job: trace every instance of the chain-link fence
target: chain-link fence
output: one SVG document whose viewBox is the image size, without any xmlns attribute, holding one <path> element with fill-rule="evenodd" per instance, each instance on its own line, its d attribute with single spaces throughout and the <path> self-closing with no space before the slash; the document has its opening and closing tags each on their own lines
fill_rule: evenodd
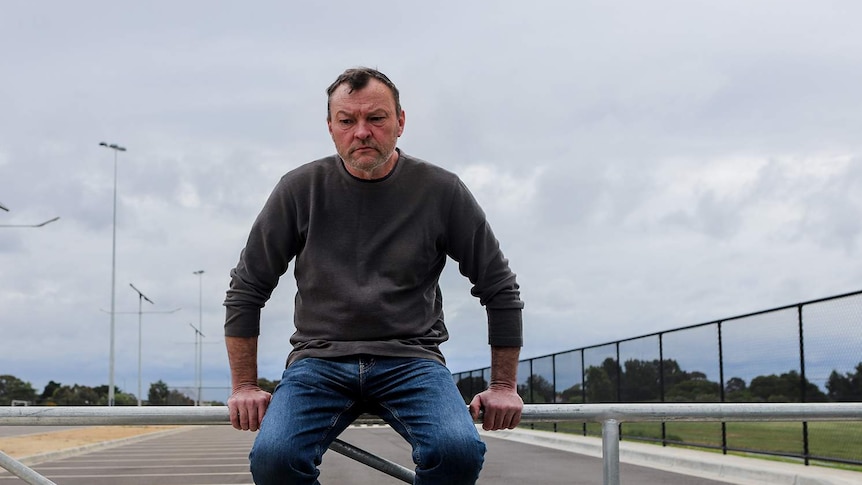
<svg viewBox="0 0 862 485">
<path fill-rule="evenodd" d="M 705 323 L 524 360 L 519 363 L 519 392 L 525 403 L 744 402 L 862 402 L 862 291 L 859 291 Z M 802 459 L 807 465 L 811 460 L 862 465 L 862 423 L 810 423 L 788 422 L 742 423 L 668 423 L 634 423 L 622 425 L 621 437 L 671 444 L 774 455 Z M 490 367 L 452 374 L 466 402 L 485 388 L 490 380 Z M 553 430 L 599 435 L 601 431 L 597 425 L 584 423 L 559 423 L 551 426 Z"/>
</svg>

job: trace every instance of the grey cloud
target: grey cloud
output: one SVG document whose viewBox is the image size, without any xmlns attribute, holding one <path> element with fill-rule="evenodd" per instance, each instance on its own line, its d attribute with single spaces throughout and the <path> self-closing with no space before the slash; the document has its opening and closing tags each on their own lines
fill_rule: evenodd
<svg viewBox="0 0 862 485">
<path fill-rule="evenodd" d="M 628 2 L 612 8 L 598 1 L 536 5 L 510 1 L 488 5 L 449 1 L 424 4 L 393 2 L 366 7 L 376 27 L 356 30 L 356 12 L 344 2 L 316 4 L 201 2 L 155 2 L 123 6 L 106 1 L 9 4 L 0 18 L 0 53 L 11 71 L 0 83 L 0 200 L 14 211 L 0 214 L 0 221 L 61 216 L 61 221 L 36 231 L 0 233 L 0 263 L 16 294 L 0 298 L 5 333 L 0 356 L 27 347 L 30 362 L 68 356 L 63 349 L 74 345 L 94 361 L 76 372 L 0 360 L 0 364 L 40 387 L 49 378 L 95 385 L 105 383 L 108 315 L 111 235 L 112 154 L 96 145 L 103 140 L 130 148 L 120 158 L 118 240 L 118 307 L 136 309 L 135 295 L 123 286 L 132 281 L 162 306 L 184 308 L 179 314 L 150 319 L 144 352 L 153 362 L 147 378 L 190 382 L 191 322 L 197 320 L 198 280 L 190 272 L 203 268 L 203 321 L 213 338 L 205 359 L 207 383 L 227 383 L 223 350 L 218 343 L 224 291 L 252 220 L 278 178 L 292 167 L 333 152 L 324 122 L 324 89 L 343 68 L 364 63 L 384 69 L 401 88 L 408 121 L 401 148 L 457 172 L 481 164 L 506 181 L 535 183 L 535 193 L 513 197 L 502 184 L 476 190 L 521 281 L 526 305 L 527 357 L 852 289 L 861 275 L 853 260 L 860 240 L 859 97 L 859 5 L 852 2 L 812 6 L 806 2 L 697 4 Z M 443 348 L 454 371 L 487 365 L 484 314 L 451 264 L 442 282 L 453 339 Z M 292 328 L 292 276 L 288 274 L 264 313 L 261 365 L 269 378 L 276 378 Z M 692 188 L 686 172 L 738 158 L 772 161 L 734 192 L 708 184 Z M 841 172 L 808 179 L 787 171 L 787 161 L 813 159 L 825 154 L 853 158 Z M 134 375 L 135 328 L 124 316 L 118 332 L 124 358 L 118 362 L 124 376 Z M 64 335 L 36 347 L 38 332 Z M 772 220 L 774 207 L 788 219 Z"/>
</svg>

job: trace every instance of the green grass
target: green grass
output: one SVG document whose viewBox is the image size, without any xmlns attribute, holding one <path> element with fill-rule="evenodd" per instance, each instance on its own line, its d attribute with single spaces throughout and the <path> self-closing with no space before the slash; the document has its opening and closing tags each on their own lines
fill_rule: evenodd
<svg viewBox="0 0 862 485">
<path fill-rule="evenodd" d="M 726 426 L 727 438 L 727 447 L 732 448 L 778 453 L 803 454 L 803 427 L 801 422 L 728 422 Z M 808 424 L 809 448 L 809 455 L 827 458 L 862 461 L 862 422 L 813 422 Z M 668 422 L 666 426 L 666 439 L 689 444 L 697 444 L 721 447 L 721 423 L 705 422 Z M 623 423 L 622 428 L 622 439 L 661 439 L 661 423 Z M 557 424 L 556 431 L 577 434 L 583 434 L 583 423 L 566 422 Z M 587 435 L 601 436 L 601 425 L 597 423 L 587 423 Z M 554 430 L 553 424 L 543 423 L 533 425 L 534 429 Z M 841 465 L 841 467 L 861 471 L 862 467 Z M 787 461 L 799 461 L 791 458 Z"/>
</svg>

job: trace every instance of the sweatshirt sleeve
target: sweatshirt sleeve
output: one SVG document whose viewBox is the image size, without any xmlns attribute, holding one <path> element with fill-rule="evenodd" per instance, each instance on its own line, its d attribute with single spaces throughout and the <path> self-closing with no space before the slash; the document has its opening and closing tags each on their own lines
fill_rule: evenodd
<svg viewBox="0 0 862 485">
<path fill-rule="evenodd" d="M 237 266 L 230 271 L 230 285 L 225 298 L 226 315 L 224 328 L 225 336 L 240 337 L 253 337 L 259 335 L 261 310 L 270 297 L 280 278 L 287 270 L 289 263 L 301 248 L 301 238 L 297 227 L 295 204 L 290 192 L 286 178 L 282 178 L 275 188 L 253 224 L 245 247 L 241 252 Z"/>
<path fill-rule="evenodd" d="M 448 254 L 458 263 L 461 274 L 468 278 L 472 284 L 471 292 L 486 309 L 488 321 L 488 339 L 491 346 L 519 347 L 523 345 L 522 318 L 523 303 L 520 298 L 519 286 L 494 234 L 480 206 L 464 184 L 458 179 L 452 198 L 452 205 L 449 212 L 449 228 L 447 242 Z"/>
</svg>

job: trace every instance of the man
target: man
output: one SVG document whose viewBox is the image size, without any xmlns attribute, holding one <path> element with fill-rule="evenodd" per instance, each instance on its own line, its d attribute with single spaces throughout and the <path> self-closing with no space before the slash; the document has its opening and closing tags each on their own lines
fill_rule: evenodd
<svg viewBox="0 0 862 485">
<path fill-rule="evenodd" d="M 245 248 L 232 275 L 226 298 L 225 337 L 231 369 L 233 392 L 228 403 L 234 428 L 259 432 L 249 458 L 255 484 L 316 484 L 318 467 L 329 444 L 362 413 L 378 414 L 412 445 L 418 484 L 473 484 L 481 469 L 485 448 L 473 424 L 482 409 L 484 430 L 513 429 L 519 422 L 523 404 L 517 393 L 516 371 L 522 338 L 520 289 L 478 204 L 456 175 L 399 151 L 395 145 L 406 124 L 397 89 L 385 75 L 371 68 L 347 69 L 328 89 L 327 124 L 338 154 L 299 167 L 281 178 L 253 225 Z M 438 279 L 448 256 L 458 262 L 460 271 L 473 283 L 471 292 L 486 307 L 492 360 L 491 384 L 465 407 L 438 346 L 448 339 Z M 272 395 L 257 387 L 257 357 L 260 311 L 293 259 L 297 288 L 292 346 L 282 380 Z"/>
</svg>

